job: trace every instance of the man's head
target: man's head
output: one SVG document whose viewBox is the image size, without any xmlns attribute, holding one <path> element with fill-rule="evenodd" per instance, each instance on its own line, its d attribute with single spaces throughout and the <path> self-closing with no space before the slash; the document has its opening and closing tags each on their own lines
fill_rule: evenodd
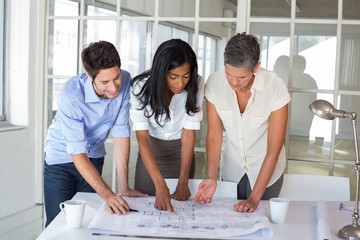
<svg viewBox="0 0 360 240">
<path fill-rule="evenodd" d="M 258 39 L 252 35 L 248 35 L 245 33 L 238 33 L 229 40 L 225 48 L 224 55 L 224 60 L 225 64 L 228 64 L 234 67 L 246 67 L 249 71 L 253 71 L 259 61 L 260 55 L 260 47 Z"/>
<path fill-rule="evenodd" d="M 93 79 L 95 79 L 100 70 L 110 68 L 116 66 L 119 68 L 121 67 L 121 62 L 120 57 L 115 47 L 112 43 L 105 41 L 99 41 L 91 43 L 83 50 L 81 55 L 83 66 L 88 75 Z"/>
<path fill-rule="evenodd" d="M 83 65 L 87 75 L 92 83 L 95 91 L 98 96 L 111 99 L 118 96 L 121 84 L 121 74 L 120 69 L 121 63 L 119 55 L 114 45 L 108 42 L 104 41 L 101 41 L 92 43 L 82 51 L 82 59 Z"/>
</svg>

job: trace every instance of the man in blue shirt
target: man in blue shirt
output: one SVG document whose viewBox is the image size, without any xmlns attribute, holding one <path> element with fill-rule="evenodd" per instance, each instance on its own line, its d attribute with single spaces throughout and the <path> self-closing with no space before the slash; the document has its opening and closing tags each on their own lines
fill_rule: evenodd
<svg viewBox="0 0 360 240">
<path fill-rule="evenodd" d="M 119 214 L 126 214 L 129 210 L 128 203 L 120 196 L 147 196 L 128 187 L 128 166 L 130 147 L 129 107 L 131 75 L 126 71 L 121 69 L 121 63 L 119 55 L 113 44 L 105 41 L 93 42 L 82 51 L 81 57 L 85 71 L 66 82 L 58 97 L 58 110 L 49 129 L 45 143 L 44 183 L 45 207 L 47 220 L 46 227 L 53 220 L 60 211 L 59 204 L 64 201 L 70 199 L 78 192 L 97 192 L 105 202 L 109 212 Z M 115 194 L 107 185 L 101 176 L 104 160 L 106 153 L 104 144 L 111 131 L 113 137 L 114 155 L 116 162 L 118 177 L 119 195 Z"/>
</svg>

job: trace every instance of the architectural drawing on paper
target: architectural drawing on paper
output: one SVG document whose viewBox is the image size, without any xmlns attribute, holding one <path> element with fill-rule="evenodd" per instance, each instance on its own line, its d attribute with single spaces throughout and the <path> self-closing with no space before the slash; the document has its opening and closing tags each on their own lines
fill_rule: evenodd
<svg viewBox="0 0 360 240">
<path fill-rule="evenodd" d="M 193 237 L 216 236 L 237 236 L 251 234 L 259 231 L 260 236 L 272 236 L 272 231 L 268 220 L 261 205 L 254 213 L 241 213 L 233 210 L 233 205 L 238 201 L 235 199 L 216 199 L 210 204 L 194 204 L 192 200 L 182 201 L 171 200 L 176 214 L 172 214 L 168 211 L 163 211 L 159 210 L 154 207 L 155 197 L 137 198 L 125 198 L 130 207 L 139 211 L 124 215 L 106 214 L 104 208 L 99 210 L 100 212 L 92 222 L 90 227 L 119 232 L 126 234 L 145 235 L 152 234 L 170 236 L 189 236 Z"/>
</svg>

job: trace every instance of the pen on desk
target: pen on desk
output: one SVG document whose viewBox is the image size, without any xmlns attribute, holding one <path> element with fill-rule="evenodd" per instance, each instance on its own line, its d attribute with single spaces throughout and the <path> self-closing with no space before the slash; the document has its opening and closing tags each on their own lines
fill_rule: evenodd
<svg viewBox="0 0 360 240">
<path fill-rule="evenodd" d="M 129 212 L 139 212 L 139 211 L 135 209 L 129 208 Z"/>
<path fill-rule="evenodd" d="M 347 211 L 348 212 L 353 213 L 353 210 L 349 209 L 350 208 L 345 208 L 343 203 L 340 203 L 339 206 L 339 210 L 343 211 Z"/>
</svg>

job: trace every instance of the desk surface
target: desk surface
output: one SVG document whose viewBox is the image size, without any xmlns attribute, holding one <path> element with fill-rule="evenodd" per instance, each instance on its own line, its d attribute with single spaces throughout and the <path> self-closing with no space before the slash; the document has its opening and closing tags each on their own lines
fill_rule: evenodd
<svg viewBox="0 0 360 240">
<path fill-rule="evenodd" d="M 272 239 L 281 240 L 296 239 L 307 240 L 316 239 L 317 227 L 316 206 L 317 202 L 299 202 L 291 201 L 289 207 L 286 223 L 282 224 L 271 224 L 274 235 L 270 238 L 262 238 L 265 239 Z M 91 239 L 102 240 L 131 239 L 135 240 L 144 239 L 184 239 L 182 238 L 174 238 L 138 237 L 118 235 L 112 235 L 108 232 L 102 231 L 95 231 L 98 233 L 104 233 L 99 236 L 93 236 L 92 234 L 95 230 L 88 230 L 87 227 L 90 223 L 95 213 L 93 212 L 86 211 L 84 216 L 83 227 L 78 229 L 72 229 L 67 227 L 65 217 L 60 213 L 53 221 L 40 235 L 37 240 L 53 239 L 65 240 Z M 331 235 L 331 239 L 338 239 L 337 234 L 342 227 L 352 223 L 352 218 L 351 213 L 347 211 L 339 211 L 339 202 L 327 202 L 328 213 Z M 88 206 L 94 209 L 98 209 L 101 206 L 102 202 L 101 198 L 95 193 L 77 193 L 73 198 L 85 200 Z M 268 201 L 262 201 L 267 216 L 270 218 L 269 206 Z"/>
</svg>

